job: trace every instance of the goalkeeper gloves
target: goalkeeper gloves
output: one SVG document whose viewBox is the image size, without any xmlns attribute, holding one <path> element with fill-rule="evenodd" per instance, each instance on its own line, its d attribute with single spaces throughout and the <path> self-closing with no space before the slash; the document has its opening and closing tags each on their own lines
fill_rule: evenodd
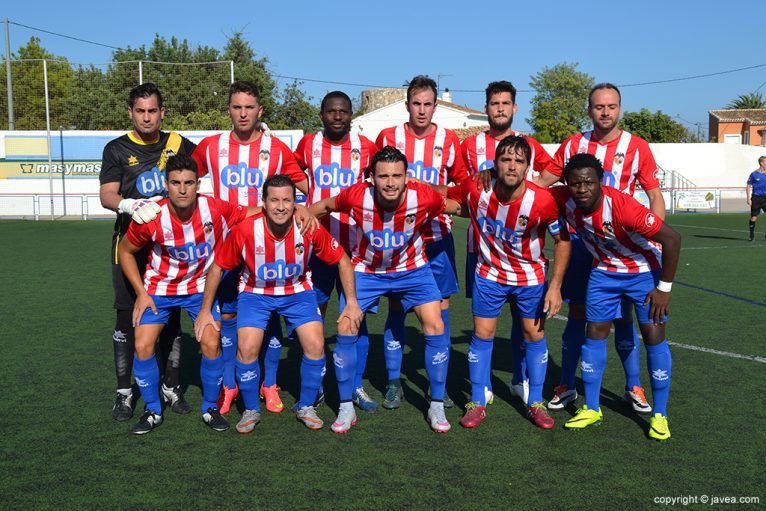
<svg viewBox="0 0 766 511">
<path fill-rule="evenodd" d="M 155 218 L 160 210 L 157 202 L 163 198 L 160 195 L 146 199 L 122 199 L 118 206 L 118 212 L 131 215 L 132 220 L 139 224 L 147 223 Z"/>
</svg>

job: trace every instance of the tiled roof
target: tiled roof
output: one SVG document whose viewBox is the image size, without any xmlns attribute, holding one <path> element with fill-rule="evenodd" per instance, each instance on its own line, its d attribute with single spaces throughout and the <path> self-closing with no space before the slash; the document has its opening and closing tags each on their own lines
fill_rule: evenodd
<svg viewBox="0 0 766 511">
<path fill-rule="evenodd" d="M 483 132 L 489 130 L 489 125 L 482 125 L 478 126 L 463 128 L 452 129 L 456 134 L 461 142 L 469 137 Z"/>
<path fill-rule="evenodd" d="M 720 110 L 713 110 L 709 111 L 710 115 L 717 119 L 720 122 L 743 122 L 748 121 L 752 124 L 766 124 L 766 109 L 722 109 Z"/>
</svg>

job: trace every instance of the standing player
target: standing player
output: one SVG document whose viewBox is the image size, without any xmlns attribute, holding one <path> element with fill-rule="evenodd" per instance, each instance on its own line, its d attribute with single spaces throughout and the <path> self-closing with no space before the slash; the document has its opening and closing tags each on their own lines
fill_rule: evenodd
<svg viewBox="0 0 766 511">
<path fill-rule="evenodd" d="M 165 184 L 169 197 L 158 202 L 159 214 L 152 221 L 142 224 L 132 223 L 118 247 L 120 262 L 126 277 L 137 294 L 132 320 L 135 327 L 135 353 L 134 364 L 136 380 L 146 405 L 146 411 L 132 429 L 135 434 L 149 433 L 162 422 L 162 410 L 159 394 L 159 370 L 155 356 L 155 344 L 173 309 L 184 308 L 194 322 L 200 307 L 207 272 L 213 261 L 214 251 L 232 226 L 243 219 L 247 212 L 245 208 L 212 198 L 198 195 L 199 183 L 196 163 L 188 156 L 173 156 L 167 162 Z M 229 428 L 228 422 L 220 414 L 215 403 L 219 393 L 223 369 L 218 330 L 209 329 L 197 337 L 202 353 L 200 372 L 203 395 L 201 409 L 204 422 L 218 432 Z M 151 255 L 143 280 L 140 274 L 135 254 L 144 247 L 150 248 Z M 220 319 L 216 309 L 216 322 Z"/>
<path fill-rule="evenodd" d="M 362 232 L 353 254 L 353 261 L 359 305 L 364 313 L 376 306 L 381 296 L 398 299 L 405 311 L 413 309 L 421 323 L 425 338 L 425 364 L 430 383 L 431 402 L 427 415 L 430 426 L 436 432 L 447 432 L 451 427 L 445 416 L 443 400 L 445 393 L 450 344 L 440 313 L 440 294 L 425 254 L 424 240 L 432 220 L 444 212 L 451 214 L 459 212 L 459 207 L 454 201 L 446 199 L 430 187 L 416 182 L 407 182 L 407 158 L 393 147 L 386 146 L 374 156 L 371 165 L 372 182 L 359 183 L 342 191 L 338 196 L 325 199 L 311 206 L 310 211 L 319 217 L 336 212 L 349 214 Z"/>
<path fill-rule="evenodd" d="M 655 214 L 627 195 L 614 188 L 601 185 L 605 172 L 599 160 L 591 154 L 578 154 L 571 157 L 563 170 L 567 186 L 554 189 L 553 193 L 568 224 L 574 228 L 594 258 L 593 269 L 588 280 L 586 300 L 587 335 L 582 350 L 581 370 L 585 388 L 585 405 L 565 424 L 565 428 L 580 429 L 601 422 L 603 415 L 598 405 L 607 352 L 606 341 L 613 320 L 620 316 L 621 301 L 628 300 L 634 307 L 646 349 L 655 412 L 650 421 L 649 437 L 666 441 L 670 436 L 666 412 L 671 376 L 671 354 L 665 338 L 665 324 L 669 306 L 671 286 L 679 260 L 681 237 Z"/>
<path fill-rule="evenodd" d="M 135 341 L 132 314 L 136 297 L 119 264 L 117 246 L 124 237 L 132 218 L 139 223 L 152 220 L 159 210 L 155 202 L 165 193 L 164 170 L 168 157 L 176 154 L 189 155 L 195 149 L 193 143 L 174 132 L 164 132 L 159 129 L 165 114 L 162 95 L 153 83 L 146 83 L 131 89 L 128 99 L 128 114 L 133 126 L 133 131 L 109 142 L 104 148 L 100 177 L 100 199 L 102 206 L 118 213 L 112 240 L 112 280 L 115 296 L 116 321 L 113 336 L 114 360 L 117 379 L 117 393 L 111 416 L 117 421 L 127 421 L 133 416 L 131 378 Z M 169 323 L 160 336 L 160 349 L 164 370 L 162 395 L 176 413 L 189 413 L 190 408 L 184 397 L 179 383 L 181 354 L 180 315 L 175 311 L 170 317 Z M 136 254 L 140 274 L 146 267 L 148 251 L 144 250 Z"/>
<path fill-rule="evenodd" d="M 268 177 L 277 174 L 286 174 L 304 194 L 308 191 L 306 177 L 298 166 L 290 149 L 277 138 L 259 130 L 260 118 L 263 114 L 258 87 L 253 82 L 237 81 L 231 84 L 229 91 L 228 112 L 232 122 L 232 131 L 208 137 L 202 140 L 193 155 L 199 166 L 201 177 L 210 174 L 215 197 L 244 206 L 260 206 L 262 202 L 262 185 Z M 222 327 L 221 336 L 225 367 L 222 394 L 219 404 L 222 413 L 226 414 L 237 395 L 234 364 L 237 351 L 237 315 L 236 292 L 238 271 L 231 271 L 222 285 Z M 268 342 L 264 358 L 264 383 L 260 391 L 266 402 L 267 411 L 278 414 L 283 408 L 276 383 L 278 365 L 281 355 L 281 327 L 278 318 L 275 314 L 267 331 Z"/>
<path fill-rule="evenodd" d="M 269 319 L 275 312 L 285 318 L 289 331 L 295 331 L 304 351 L 301 367 L 301 392 L 295 407 L 296 417 L 310 429 L 320 429 L 323 425 L 313 406 L 325 372 L 324 337 L 322 323 L 312 285 L 306 274 L 309 259 L 313 254 L 328 264 L 338 265 L 343 291 L 348 300 L 338 320 L 338 346 L 334 357 L 341 399 L 341 409 L 332 429 L 337 433 L 346 433 L 357 421 L 351 400 L 355 353 L 354 343 L 362 315 L 356 300 L 353 272 L 349 258 L 333 237 L 322 226 L 310 234 L 302 234 L 296 222 L 295 209 L 295 185 L 286 175 L 272 175 L 263 184 L 264 211 L 239 225 L 232 233 L 216 256 L 205 291 L 200 315 L 195 323 L 195 332 L 200 336 L 213 321 L 212 309 L 222 269 L 234 269 L 244 263 L 238 302 L 238 332 L 239 340 L 236 364 L 239 385 L 245 405 L 245 410 L 236 430 L 243 434 L 250 433 L 260 421 L 258 394 L 259 371 L 258 356 Z"/>
<path fill-rule="evenodd" d="M 437 126 L 432 120 L 437 104 L 437 85 L 431 78 L 420 75 L 413 78 L 408 86 L 406 106 L 409 116 L 409 122 L 382 130 L 376 141 L 378 147 L 392 146 L 404 154 L 407 160 L 409 177 L 423 181 L 429 184 L 444 187 L 450 183 L 460 184 L 469 178 L 459 152 L 459 139 L 453 132 Z M 452 221 L 448 215 L 441 215 L 425 227 L 424 238 L 427 257 L 441 294 L 440 309 L 446 337 L 450 340 L 449 297 L 458 291 L 454 243 L 451 231 Z M 403 393 L 400 381 L 400 374 L 404 336 L 405 311 L 395 303 L 390 306 L 384 336 L 386 361 L 389 377 L 383 407 L 393 409 L 399 407 Z M 445 395 L 444 402 L 447 407 L 454 406 L 451 399 Z"/>
<path fill-rule="evenodd" d="M 530 166 L 526 176 L 527 181 L 535 182 L 539 179 L 546 183 L 555 182 L 560 176 L 552 173 L 553 161 L 537 140 L 512 129 L 513 118 L 519 106 L 515 103 L 516 89 L 509 81 L 490 82 L 485 90 L 486 96 L 485 111 L 488 117 L 490 130 L 468 137 L 461 145 L 461 154 L 468 172 L 472 176 L 493 167 L 497 147 L 501 140 L 511 135 L 523 137 L 528 143 L 531 149 Z M 512 309 L 513 319 L 511 337 L 513 356 L 513 376 L 510 387 L 514 394 L 518 394 L 527 405 L 529 388 L 524 363 L 524 347 L 518 314 Z M 476 255 L 478 240 L 473 231 L 473 225 L 469 223 L 465 275 L 466 297 L 471 298 L 474 275 L 476 268 Z M 487 364 L 487 400 L 490 404 L 493 398 L 490 378 L 491 364 Z M 491 361 L 491 351 L 488 355 Z"/>
<path fill-rule="evenodd" d="M 520 327 L 523 333 L 524 353 L 529 378 L 528 418 L 539 427 L 549 430 L 555 424 L 544 407 L 542 395 L 547 366 L 548 353 L 544 327 L 545 321 L 557 313 L 562 303 L 560 289 L 570 250 L 567 232 L 559 233 L 558 208 L 549 191 L 525 180 L 531 161 L 531 148 L 525 138 L 511 135 L 503 139 L 497 147 L 494 165 L 497 178 L 489 191 L 479 190 L 473 182 L 467 182 L 460 188 L 454 187 L 449 190 L 447 196 L 456 200 L 468 212 L 479 241 L 478 260 L 474 274 L 476 293 L 472 301 L 474 328 L 468 358 L 473 395 L 460 424 L 467 428 L 477 427 L 486 417 L 486 401 L 485 392 L 491 361 L 492 346 L 499 316 L 505 303 L 510 301 L 518 311 Z M 546 229 L 554 239 L 554 264 L 549 287 L 545 282 L 547 261 L 543 253 Z"/>
<path fill-rule="evenodd" d="M 748 178 L 746 189 L 746 200 L 751 209 L 751 217 L 749 223 L 749 241 L 753 241 L 757 218 L 761 211 L 766 212 L 766 156 L 761 156 L 758 160 L 759 168 L 752 172 Z"/>
<path fill-rule="evenodd" d="M 593 130 L 571 136 L 560 146 L 554 157 L 556 168 L 555 173 L 560 173 L 573 155 L 581 153 L 591 154 L 601 161 L 604 169 L 604 183 L 632 197 L 637 181 L 649 198 L 651 211 L 661 220 L 665 217 L 665 205 L 657 176 L 658 168 L 647 141 L 618 128 L 622 98 L 617 87 L 608 83 L 595 85 L 589 95 L 589 106 L 588 113 L 593 123 Z M 560 410 L 578 397 L 574 386 L 575 374 L 585 336 L 585 294 L 589 269 L 592 265 L 592 257 L 575 234 L 572 245 L 572 256 L 562 289 L 565 298 L 569 303 L 568 322 L 562 337 L 562 364 L 561 381 L 548 405 L 550 409 Z M 640 345 L 629 306 L 626 301 L 622 317 L 615 320 L 615 346 L 622 361 L 626 377 L 625 397 L 637 413 L 651 413 L 651 407 L 647 401 L 640 380 Z"/>
<path fill-rule="evenodd" d="M 353 110 L 351 99 L 342 91 L 333 91 L 324 96 L 320 108 L 320 115 L 324 128 L 321 132 L 305 135 L 299 142 L 294 154 L 299 166 L 307 172 L 309 185 L 307 205 L 338 194 L 343 190 L 362 180 L 377 147 L 364 136 L 350 133 Z M 333 289 L 342 290 L 337 265 L 326 265 L 322 260 L 315 256 L 308 262 L 312 272 L 312 281 L 321 313 L 324 318 Z M 361 409 L 367 411 L 377 411 L 377 403 L 366 393 L 362 382 L 369 346 L 366 322 L 362 322 L 356 346 L 357 352 L 356 374 L 354 380 L 353 402 Z M 322 224 L 339 243 L 349 255 L 357 242 L 357 231 L 355 223 L 347 214 L 334 213 L 322 219 Z"/>
</svg>

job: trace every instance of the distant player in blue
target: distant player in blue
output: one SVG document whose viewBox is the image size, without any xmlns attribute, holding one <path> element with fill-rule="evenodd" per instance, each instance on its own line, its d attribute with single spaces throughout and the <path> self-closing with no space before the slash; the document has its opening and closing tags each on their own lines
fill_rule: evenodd
<svg viewBox="0 0 766 511">
<path fill-rule="evenodd" d="M 751 217 L 749 223 L 749 242 L 754 240 L 755 225 L 757 218 L 761 211 L 766 212 L 766 156 L 761 156 L 758 161 L 760 167 L 751 173 L 748 179 L 746 188 L 747 202 L 751 209 Z"/>
</svg>

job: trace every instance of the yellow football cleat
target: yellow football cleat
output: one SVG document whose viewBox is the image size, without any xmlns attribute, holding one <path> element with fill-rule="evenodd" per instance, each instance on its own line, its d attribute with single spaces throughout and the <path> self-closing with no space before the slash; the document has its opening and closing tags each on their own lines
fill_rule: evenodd
<svg viewBox="0 0 766 511">
<path fill-rule="evenodd" d="M 603 415 L 600 409 L 597 411 L 588 409 L 587 405 L 583 405 L 582 408 L 578 409 L 575 415 L 564 424 L 564 427 L 570 429 L 583 429 L 591 425 L 599 425 L 603 419 Z"/>
<path fill-rule="evenodd" d="M 671 436 L 669 429 L 667 417 L 656 412 L 650 419 L 649 437 L 656 440 L 661 441 L 668 440 Z"/>
</svg>

